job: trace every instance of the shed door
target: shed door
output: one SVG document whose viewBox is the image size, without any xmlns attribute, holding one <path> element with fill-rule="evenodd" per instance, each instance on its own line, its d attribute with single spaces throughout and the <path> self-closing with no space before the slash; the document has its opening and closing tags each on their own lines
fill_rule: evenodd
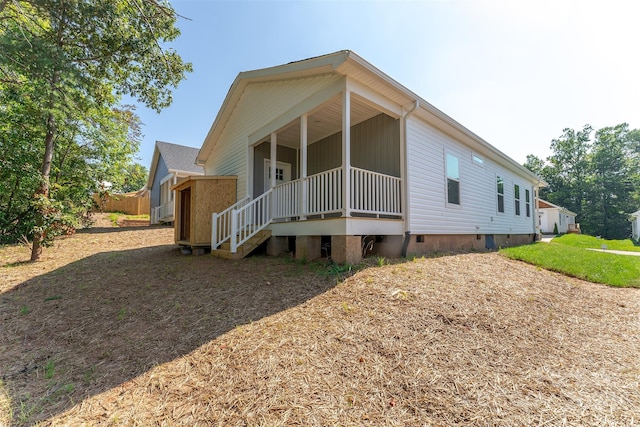
<svg viewBox="0 0 640 427">
<path fill-rule="evenodd" d="M 180 220 L 180 240 L 190 240 L 190 227 L 191 195 L 191 187 L 183 189 L 185 190 L 180 191 L 180 207 L 181 211 Z"/>
</svg>

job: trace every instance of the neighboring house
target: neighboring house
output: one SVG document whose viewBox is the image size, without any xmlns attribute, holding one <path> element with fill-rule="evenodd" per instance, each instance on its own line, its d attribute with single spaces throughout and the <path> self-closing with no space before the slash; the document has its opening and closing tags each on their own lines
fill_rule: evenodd
<svg viewBox="0 0 640 427">
<path fill-rule="evenodd" d="M 270 233 L 267 252 L 273 254 L 293 249 L 296 257 L 307 260 L 330 254 L 336 262 L 355 262 L 369 253 L 392 257 L 458 249 L 480 249 L 531 242 L 537 233 L 536 195 L 538 187 L 545 185 L 537 176 L 351 51 L 334 53 L 270 68 L 240 73 L 233 83 L 202 145 L 196 161 L 205 168 L 205 175 L 236 176 L 236 205 L 224 212 L 215 214 L 211 246 L 234 253 L 260 229 Z"/>
<path fill-rule="evenodd" d="M 640 241 L 640 210 L 632 214 L 631 214 L 630 218 L 632 225 L 632 239 L 636 241 Z"/>
<path fill-rule="evenodd" d="M 151 224 L 174 221 L 174 192 L 170 187 L 189 176 L 203 175 L 203 168 L 194 163 L 199 149 L 160 141 L 156 142 L 146 187 L 150 192 L 150 212 Z"/>
<path fill-rule="evenodd" d="M 553 234 L 555 226 L 557 223 L 558 233 L 560 234 L 579 232 L 579 226 L 576 222 L 576 214 L 563 207 L 551 203 L 542 199 L 538 199 L 538 210 L 540 230 L 544 234 Z"/>
</svg>

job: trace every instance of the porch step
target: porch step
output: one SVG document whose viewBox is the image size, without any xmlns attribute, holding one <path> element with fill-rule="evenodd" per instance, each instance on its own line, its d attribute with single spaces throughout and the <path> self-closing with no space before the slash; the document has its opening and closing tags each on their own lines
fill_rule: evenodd
<svg viewBox="0 0 640 427">
<path fill-rule="evenodd" d="M 211 254 L 218 257 L 228 259 L 240 259 L 245 257 L 248 255 L 271 236 L 271 230 L 261 230 L 244 243 L 238 247 L 236 253 L 231 253 L 230 248 L 230 242 L 224 242 L 219 249 L 212 249 Z"/>
</svg>

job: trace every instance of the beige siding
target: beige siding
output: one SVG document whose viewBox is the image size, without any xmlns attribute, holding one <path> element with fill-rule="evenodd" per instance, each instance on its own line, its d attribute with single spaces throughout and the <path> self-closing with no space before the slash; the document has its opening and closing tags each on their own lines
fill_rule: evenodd
<svg viewBox="0 0 640 427">
<path fill-rule="evenodd" d="M 407 128 L 408 148 L 407 157 L 410 231 L 414 234 L 527 234 L 535 232 L 532 201 L 530 217 L 526 217 L 525 190 L 529 189 L 532 198 L 533 196 L 532 184 L 525 178 L 518 176 L 502 167 L 484 155 L 479 155 L 483 160 L 483 164 L 479 165 L 474 162 L 472 156 L 474 154 L 470 148 L 417 119 L 410 119 Z M 460 184 L 460 205 L 447 205 L 446 200 L 445 156 L 447 152 L 459 158 Z M 504 199 L 505 213 L 499 213 L 497 208 L 496 180 L 498 175 L 504 179 Z M 521 186 L 521 216 L 515 216 L 514 195 L 514 183 Z"/>
<path fill-rule="evenodd" d="M 284 82 L 272 82 L 256 83 L 248 85 L 220 136 L 212 153 L 208 158 L 205 168 L 206 175 L 238 175 L 237 185 L 238 199 L 246 197 L 248 188 L 247 184 L 248 174 L 248 155 L 247 136 L 255 132 L 266 124 L 271 122 L 283 114 L 293 106 L 303 101 L 316 92 L 341 78 L 336 76 L 325 75 L 316 77 L 291 80 Z"/>
</svg>

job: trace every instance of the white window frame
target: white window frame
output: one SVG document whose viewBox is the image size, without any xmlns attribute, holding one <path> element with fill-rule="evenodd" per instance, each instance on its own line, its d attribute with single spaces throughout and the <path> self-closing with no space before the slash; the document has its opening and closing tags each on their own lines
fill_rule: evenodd
<svg viewBox="0 0 640 427">
<path fill-rule="evenodd" d="M 445 174 L 445 203 L 447 207 L 455 208 L 460 209 L 462 205 L 461 184 L 460 161 L 460 156 L 451 152 L 444 152 Z M 458 203 L 450 202 L 449 199 L 449 180 L 457 183 Z M 449 178 L 448 158 L 449 156 L 455 159 L 457 164 L 457 178 Z"/>
<path fill-rule="evenodd" d="M 505 186 L 505 181 L 503 177 L 499 175 L 496 175 L 495 183 L 496 187 L 495 186 L 496 192 L 496 210 L 498 214 L 504 214 L 505 212 L 505 194 L 504 190 Z M 502 196 L 502 210 L 500 210 L 500 199 Z M 502 185 L 502 191 L 500 194 L 499 188 L 500 182 Z"/>
<path fill-rule="evenodd" d="M 531 200 L 530 191 L 529 189 L 525 189 L 525 209 L 526 217 L 529 218 L 531 217 Z"/>
<path fill-rule="evenodd" d="M 521 200 L 520 189 L 521 189 L 519 184 L 514 184 L 514 215 L 517 216 L 521 216 Z"/>
</svg>

